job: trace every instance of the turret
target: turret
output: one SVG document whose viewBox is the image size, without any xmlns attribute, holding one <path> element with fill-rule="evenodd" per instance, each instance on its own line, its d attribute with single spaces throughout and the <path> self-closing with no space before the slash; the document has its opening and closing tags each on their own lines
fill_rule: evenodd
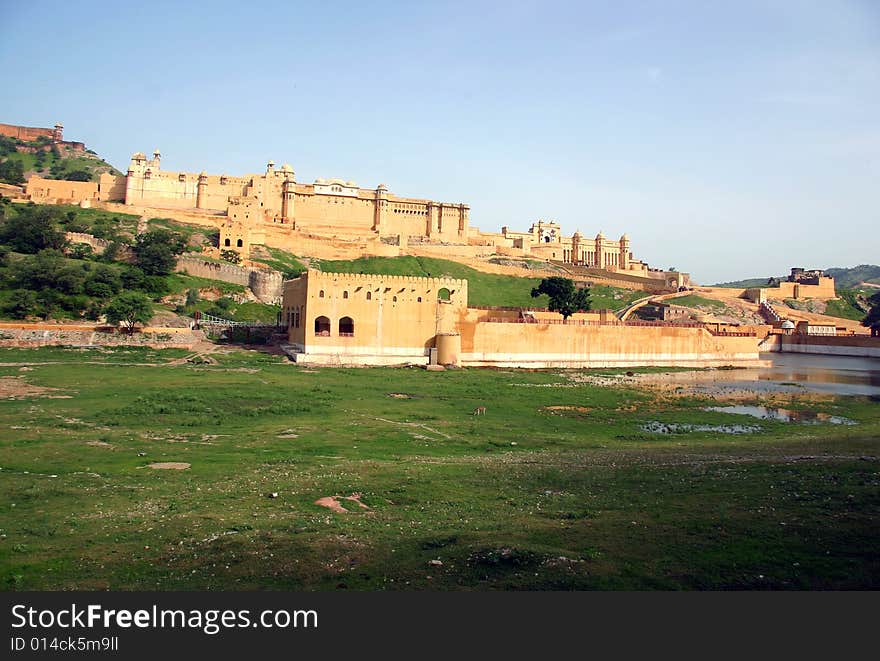
<svg viewBox="0 0 880 661">
<path fill-rule="evenodd" d="M 198 176 L 196 208 L 200 209 L 206 208 L 207 200 L 206 201 L 207 194 L 207 173 L 203 170 Z"/>
<path fill-rule="evenodd" d="M 282 205 L 281 212 L 282 222 L 286 223 L 293 219 L 294 215 L 295 185 L 293 168 L 286 162 L 281 169 L 281 173 L 283 177 L 282 188 Z"/>
<path fill-rule="evenodd" d="M 380 183 L 377 187 L 375 194 L 374 223 L 373 230 L 381 234 L 385 226 L 387 210 L 388 188 L 384 183 Z"/>
<path fill-rule="evenodd" d="M 572 237 L 571 263 L 578 264 L 582 260 L 581 251 L 581 243 L 582 235 L 577 229 Z"/>
<path fill-rule="evenodd" d="M 625 232 L 620 238 L 619 260 L 618 262 L 619 268 L 625 270 L 629 269 L 630 257 L 630 241 L 628 236 Z"/>
</svg>

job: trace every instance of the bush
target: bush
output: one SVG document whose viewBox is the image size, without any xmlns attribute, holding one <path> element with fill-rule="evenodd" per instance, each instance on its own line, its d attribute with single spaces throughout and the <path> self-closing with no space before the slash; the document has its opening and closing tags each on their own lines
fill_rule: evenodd
<svg viewBox="0 0 880 661">
<path fill-rule="evenodd" d="M 34 254 L 46 249 L 62 249 L 67 243 L 64 233 L 58 227 L 62 212 L 55 207 L 26 205 L 18 208 L 16 215 L 5 218 L 0 228 L 0 242 L 9 246 L 15 251 L 30 254 Z"/>
</svg>

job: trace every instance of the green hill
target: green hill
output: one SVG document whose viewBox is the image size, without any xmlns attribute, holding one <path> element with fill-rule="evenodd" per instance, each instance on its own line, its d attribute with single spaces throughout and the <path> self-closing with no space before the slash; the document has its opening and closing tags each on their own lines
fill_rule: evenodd
<svg viewBox="0 0 880 661">
<path fill-rule="evenodd" d="M 825 273 L 834 277 L 836 286 L 840 288 L 853 288 L 858 286 L 864 282 L 875 284 L 880 284 L 880 266 L 864 264 L 849 268 L 830 268 L 825 270 Z"/>
<path fill-rule="evenodd" d="M 19 151 L 20 148 L 45 148 L 48 143 L 44 141 L 28 142 L 0 135 L 0 182 L 16 185 L 24 183 L 32 174 L 50 179 L 81 181 L 97 181 L 101 173 L 122 174 L 90 149 L 84 152 L 62 147 L 53 146 L 50 150 L 33 153 L 26 151 Z"/>
</svg>

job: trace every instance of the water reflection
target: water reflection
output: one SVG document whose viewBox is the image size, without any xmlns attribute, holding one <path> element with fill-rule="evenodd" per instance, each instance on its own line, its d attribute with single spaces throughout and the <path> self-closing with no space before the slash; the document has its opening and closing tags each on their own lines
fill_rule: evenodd
<svg viewBox="0 0 880 661">
<path fill-rule="evenodd" d="M 807 391 L 841 395 L 861 395 L 880 400 L 880 360 L 869 358 L 846 357 L 785 353 L 764 353 L 761 358 L 770 362 L 769 366 L 740 369 L 721 369 L 636 375 L 633 381 L 661 385 L 707 395 L 727 395 L 735 392 L 746 393 L 778 392 L 795 393 Z"/>
<path fill-rule="evenodd" d="M 848 425 L 858 424 L 854 421 L 840 416 L 835 416 L 820 412 L 758 406 L 734 405 L 736 406 L 714 406 L 706 407 L 702 410 L 742 415 L 746 415 L 762 419 L 805 424 L 819 424 L 824 423 Z"/>
</svg>

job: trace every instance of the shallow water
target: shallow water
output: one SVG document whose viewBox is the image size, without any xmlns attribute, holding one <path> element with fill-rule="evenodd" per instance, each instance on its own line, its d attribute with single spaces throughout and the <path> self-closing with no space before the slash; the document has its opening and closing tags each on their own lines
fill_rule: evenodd
<svg viewBox="0 0 880 661">
<path fill-rule="evenodd" d="M 808 392 L 842 395 L 862 395 L 880 401 L 880 363 L 879 359 L 784 353 L 761 353 L 761 359 L 772 361 L 768 367 L 733 369 L 717 369 L 637 375 L 634 380 L 638 382 L 679 387 L 699 394 L 718 395 L 747 392 L 785 392 L 789 393 Z"/>
<path fill-rule="evenodd" d="M 650 433 L 663 434 L 672 434 L 692 432 L 696 431 L 703 432 L 709 432 L 729 434 L 739 434 L 754 433 L 762 431 L 761 427 L 757 425 L 741 425 L 737 424 L 731 425 L 692 424 L 688 423 L 665 423 L 657 421 L 651 421 L 640 426 L 642 430 Z"/>
<path fill-rule="evenodd" d="M 805 424 L 818 424 L 827 423 L 832 424 L 853 425 L 858 423 L 850 419 L 819 412 L 758 406 L 735 405 L 737 406 L 714 406 L 706 407 L 702 410 L 742 415 L 746 415 L 762 419 Z"/>
</svg>

